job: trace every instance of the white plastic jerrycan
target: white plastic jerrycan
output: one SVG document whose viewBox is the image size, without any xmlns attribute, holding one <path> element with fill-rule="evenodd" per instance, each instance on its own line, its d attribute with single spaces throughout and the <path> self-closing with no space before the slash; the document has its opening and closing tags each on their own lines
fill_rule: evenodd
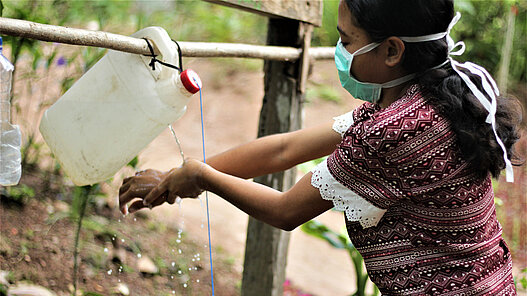
<svg viewBox="0 0 527 296">
<path fill-rule="evenodd" d="M 156 63 L 154 71 L 149 65 L 151 58 L 139 55 L 111 50 L 76 82 L 63 96 L 44 113 L 40 125 L 40 131 L 56 158 L 72 181 L 79 186 L 97 183 L 111 178 L 116 172 L 130 161 L 170 124 L 181 117 L 191 96 L 201 88 L 201 81 L 196 73 L 190 69 L 180 73 L 176 70 Z M 146 38 L 157 47 L 162 55 L 159 59 L 166 63 L 176 65 L 179 57 L 177 48 L 164 29 L 157 27 L 149 27 L 134 33 L 133 37 Z"/>
</svg>

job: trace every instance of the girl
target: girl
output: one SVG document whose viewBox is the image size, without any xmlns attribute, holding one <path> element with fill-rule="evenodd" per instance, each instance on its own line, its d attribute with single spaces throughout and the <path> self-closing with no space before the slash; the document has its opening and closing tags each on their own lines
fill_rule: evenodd
<svg viewBox="0 0 527 296">
<path fill-rule="evenodd" d="M 499 97 L 494 82 L 484 69 L 471 63 L 459 64 L 449 55 L 461 54 L 465 48 L 462 43 L 454 44 L 448 33 L 460 16 L 454 16 L 453 0 L 346 0 L 339 3 L 338 29 L 341 37 L 336 47 L 335 60 L 341 83 L 354 97 L 367 101 L 355 110 L 319 127 L 265 137 L 210 158 L 207 164 L 189 158 L 183 166 L 165 173 L 149 170 L 124 180 L 120 193 L 121 212 L 132 211 L 174 202 L 177 197 L 196 197 L 205 189 L 220 196 L 250 215 L 281 229 L 290 230 L 334 207 L 345 212 L 348 235 L 363 257 L 370 277 L 384 295 L 515 295 L 511 255 L 501 235 L 501 227 L 496 218 L 491 176 L 498 177 L 502 169 L 506 168 L 508 180 L 512 178 L 512 146 L 518 139 L 519 111 L 514 112 L 513 101 Z M 330 156 L 289 190 L 282 193 L 245 179 L 282 170 L 326 155 Z"/>
</svg>

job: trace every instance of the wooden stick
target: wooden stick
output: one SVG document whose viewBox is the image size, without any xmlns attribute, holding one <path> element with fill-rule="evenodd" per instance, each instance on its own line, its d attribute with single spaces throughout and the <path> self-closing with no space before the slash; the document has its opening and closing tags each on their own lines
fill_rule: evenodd
<svg viewBox="0 0 527 296">
<path fill-rule="evenodd" d="M 76 45 L 98 47 L 144 55 L 150 54 L 147 44 L 144 40 L 137 38 L 99 31 L 95 31 L 50 25 L 43 24 L 22 20 L 6 18 L 0 17 L 0 34 L 44 41 Z M 301 54 L 301 49 L 292 47 L 264 46 L 228 43 L 184 42 L 178 42 L 181 47 L 183 57 L 224 57 L 253 58 L 269 60 L 290 61 L 294 61 L 300 58 Z M 320 47 L 318 48 L 310 48 L 309 56 L 314 59 L 333 59 L 334 48 L 330 47 Z M 158 53 L 156 48 L 153 50 Z"/>
</svg>

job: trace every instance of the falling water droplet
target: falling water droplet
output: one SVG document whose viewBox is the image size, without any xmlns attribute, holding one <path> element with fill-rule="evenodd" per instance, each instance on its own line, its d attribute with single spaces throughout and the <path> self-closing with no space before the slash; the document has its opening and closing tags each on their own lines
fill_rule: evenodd
<svg viewBox="0 0 527 296">
<path fill-rule="evenodd" d="M 169 125 L 169 128 L 172 134 L 175 139 L 177 144 L 180 151 L 180 153 L 183 163 L 185 162 L 185 157 L 180 143 L 178 139 L 172 126 L 173 125 Z"/>
</svg>

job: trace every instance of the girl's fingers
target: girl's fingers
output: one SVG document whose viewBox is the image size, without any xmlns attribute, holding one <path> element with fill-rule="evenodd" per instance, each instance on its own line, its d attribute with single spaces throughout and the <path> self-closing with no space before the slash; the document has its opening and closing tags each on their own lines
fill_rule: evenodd
<svg viewBox="0 0 527 296">
<path fill-rule="evenodd" d="M 163 195 L 159 198 L 153 201 L 154 202 L 148 205 L 145 205 L 142 200 L 138 200 L 133 202 L 128 208 L 128 212 L 131 213 L 132 213 L 144 208 L 152 208 L 160 205 L 164 203 L 166 199 L 165 197 L 167 196 Z"/>
<path fill-rule="evenodd" d="M 136 197 L 131 191 L 127 191 L 123 193 L 120 193 L 119 198 L 119 205 L 120 211 L 124 214 L 126 214 L 125 208 L 126 210 L 126 204 L 131 201 Z"/>
<path fill-rule="evenodd" d="M 165 180 L 161 182 L 158 186 L 152 189 L 146 196 L 143 201 L 144 204 L 147 205 L 151 204 L 156 200 L 162 195 L 166 192 L 166 178 Z"/>
<path fill-rule="evenodd" d="M 146 207 L 141 200 L 139 200 L 134 202 L 128 207 L 128 211 L 129 213 L 133 213 L 141 209 Z"/>
<path fill-rule="evenodd" d="M 119 188 L 119 195 L 123 194 L 125 192 L 130 188 L 131 184 L 131 182 L 127 182 L 123 181 L 123 185 Z"/>
<path fill-rule="evenodd" d="M 167 199 L 166 199 L 169 204 L 174 204 L 178 196 L 178 195 L 172 192 L 171 191 L 168 195 Z"/>
</svg>

